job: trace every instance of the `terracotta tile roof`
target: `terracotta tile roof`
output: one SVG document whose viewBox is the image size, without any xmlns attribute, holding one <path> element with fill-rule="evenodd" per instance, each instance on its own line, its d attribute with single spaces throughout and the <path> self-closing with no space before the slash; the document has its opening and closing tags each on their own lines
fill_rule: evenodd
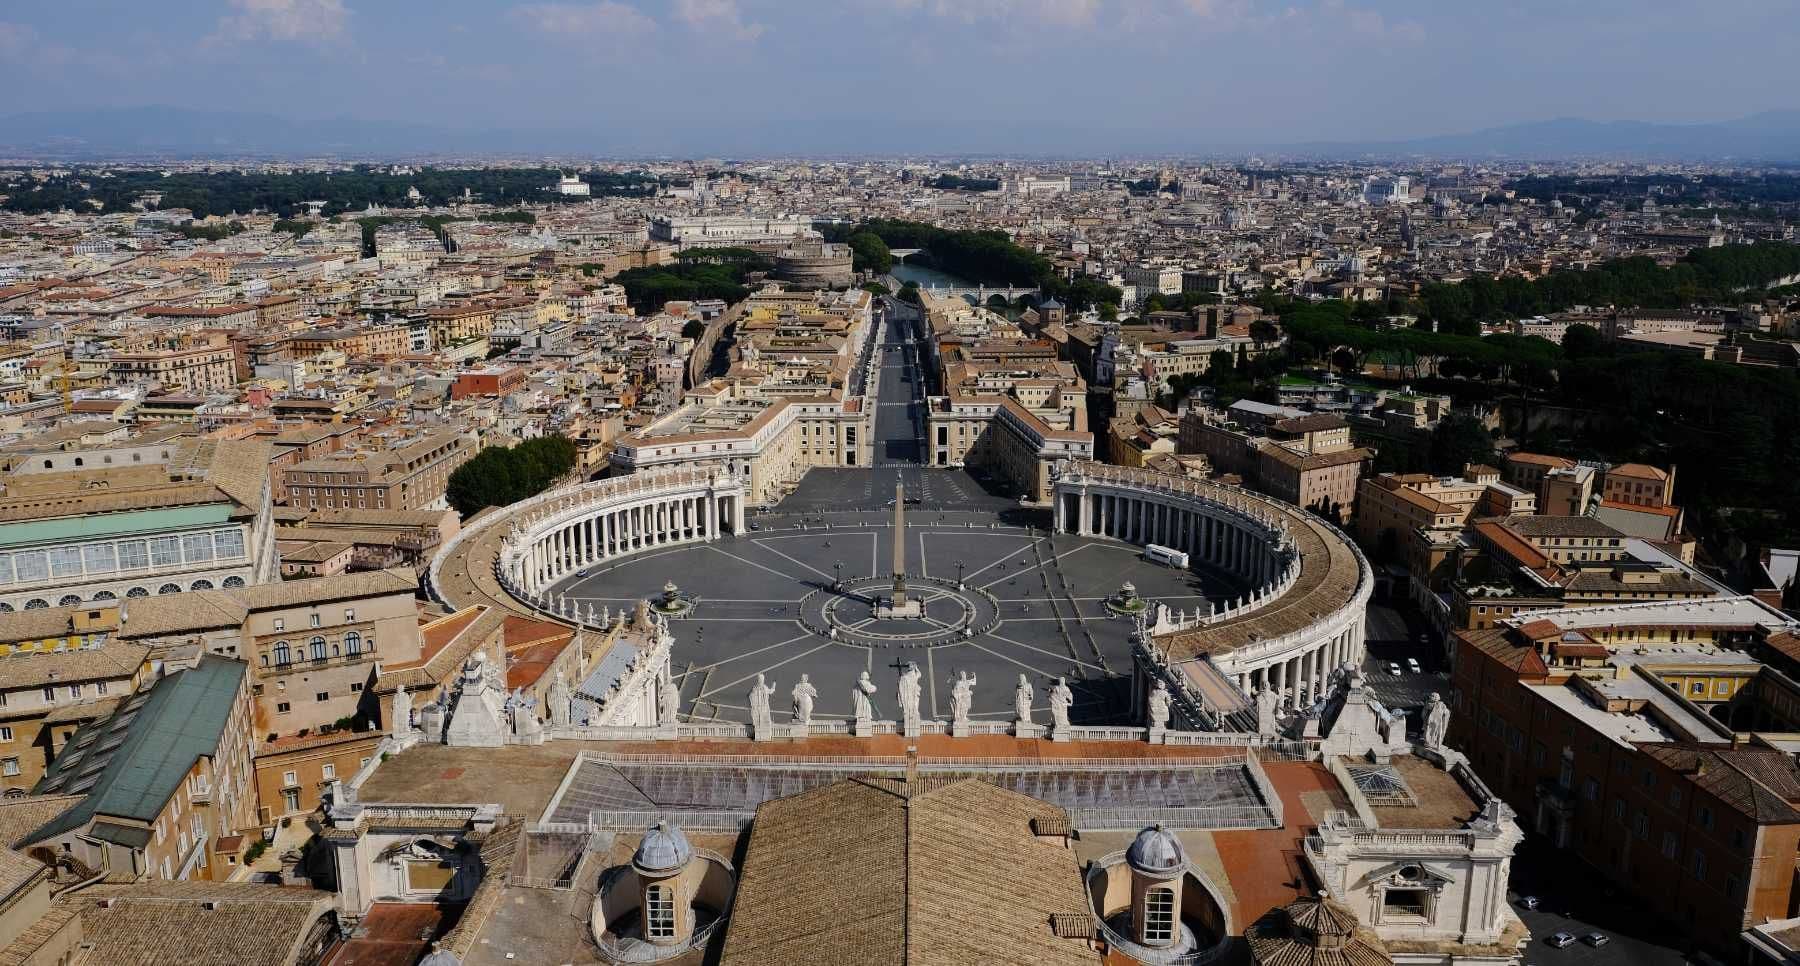
<svg viewBox="0 0 1800 966">
<path fill-rule="evenodd" d="M 332 909 L 332 893 L 267 885 L 194 881 L 152 881 L 128 885 L 98 885 L 57 901 L 59 906 L 76 907 L 81 918 L 84 942 L 93 944 L 87 961 L 97 963 L 131 963 L 137 966 L 279 966 L 293 962 L 314 921 Z"/>
<path fill-rule="evenodd" d="M 1800 772 L 1800 768 L 1787 754 L 1772 748 L 1718 748 L 1679 744 L 1640 744 L 1639 750 L 1672 770 L 1682 773 L 1694 784 L 1759 824 L 1800 824 Z"/>
<path fill-rule="evenodd" d="M 1073 851 L 1033 836 L 1032 819 L 1061 811 L 1046 803 L 975 780 L 905 782 L 899 779 L 853 779 L 761 805 L 753 823 L 721 964 L 836 964 L 852 949 L 858 963 L 962 965 L 972 963 L 1097 964 L 1100 957 L 1079 939 L 1058 938 L 1051 917 L 1082 912 L 1088 905 Z"/>
</svg>

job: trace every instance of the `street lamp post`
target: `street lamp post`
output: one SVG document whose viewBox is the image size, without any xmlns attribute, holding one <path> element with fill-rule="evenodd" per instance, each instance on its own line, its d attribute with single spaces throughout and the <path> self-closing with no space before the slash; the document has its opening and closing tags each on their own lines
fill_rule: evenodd
<svg viewBox="0 0 1800 966">
<path fill-rule="evenodd" d="M 841 590 L 843 584 L 842 577 L 842 569 L 843 565 L 842 561 L 836 561 L 833 566 L 836 576 L 834 589 Z"/>
<path fill-rule="evenodd" d="M 963 580 L 964 562 L 959 559 L 955 564 L 958 573 L 957 584 L 957 588 L 960 592 L 965 589 Z"/>
</svg>

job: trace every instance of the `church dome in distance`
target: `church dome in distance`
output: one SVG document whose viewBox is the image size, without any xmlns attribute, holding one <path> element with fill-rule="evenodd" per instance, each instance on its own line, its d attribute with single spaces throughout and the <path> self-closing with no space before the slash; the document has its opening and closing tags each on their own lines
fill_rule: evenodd
<svg viewBox="0 0 1800 966">
<path fill-rule="evenodd" d="M 671 825 L 665 820 L 659 822 L 645 833 L 632 859 L 632 865 L 641 872 L 653 874 L 667 874 L 677 871 L 686 865 L 692 854 L 691 845 L 679 828 Z"/>
<path fill-rule="evenodd" d="M 1166 878 L 1184 871 L 1188 863 L 1185 851 L 1176 836 L 1158 823 L 1140 832 L 1129 847 L 1126 856 L 1129 866 L 1135 871 L 1155 877 Z"/>
</svg>

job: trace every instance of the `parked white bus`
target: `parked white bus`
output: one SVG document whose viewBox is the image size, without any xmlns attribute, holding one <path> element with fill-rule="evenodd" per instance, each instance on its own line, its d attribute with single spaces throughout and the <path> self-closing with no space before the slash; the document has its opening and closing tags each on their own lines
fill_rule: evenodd
<svg viewBox="0 0 1800 966">
<path fill-rule="evenodd" d="M 1143 555 L 1146 560 L 1174 568 L 1185 569 L 1189 566 L 1189 555 L 1185 552 L 1154 544 L 1149 544 L 1144 547 Z"/>
</svg>

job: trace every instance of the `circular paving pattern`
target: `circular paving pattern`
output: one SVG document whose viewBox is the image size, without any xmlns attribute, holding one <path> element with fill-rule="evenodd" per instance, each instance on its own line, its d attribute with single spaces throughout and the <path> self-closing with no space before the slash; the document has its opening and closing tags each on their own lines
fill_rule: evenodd
<svg viewBox="0 0 1800 966">
<path fill-rule="evenodd" d="M 892 470 L 814 471 L 776 512 L 751 515 L 748 532 L 713 541 L 651 550 L 605 562 L 549 588 L 580 606 L 617 611 L 660 596 L 671 579 L 692 604 L 686 614 L 670 619 L 674 667 L 688 720 L 748 720 L 746 692 L 759 671 L 778 688 L 773 702 L 781 721 L 793 683 L 805 672 L 819 691 L 815 714 L 824 718 L 851 715 L 850 685 L 866 670 L 881 689 L 874 699 L 879 716 L 894 717 L 897 674 L 910 661 L 925 671 L 923 711 L 930 717 L 948 719 L 951 682 L 960 670 L 978 675 L 972 717 L 1007 721 L 1020 675 L 1036 689 L 1039 722 L 1047 721 L 1050 678 L 1066 675 L 1077 699 L 1071 718 L 1084 725 L 1127 721 L 1133 618 L 1110 611 L 1106 603 L 1128 580 L 1142 599 L 1190 611 L 1243 592 L 1240 584 L 1222 574 L 1171 569 L 1143 559 L 1141 549 L 1112 539 L 1046 533 L 1047 514 L 1022 515 L 1010 501 L 989 500 L 959 471 L 907 471 L 907 493 L 925 498 L 919 510 L 906 515 L 907 596 L 923 602 L 920 619 L 884 620 L 870 608 L 892 595 L 892 511 L 884 507 L 897 475 Z"/>
<path fill-rule="evenodd" d="M 832 640 L 869 647 L 928 647 L 958 645 L 998 627 L 1000 603 L 991 593 L 964 585 L 959 589 L 955 581 L 916 577 L 908 578 L 907 597 L 919 605 L 918 617 L 898 618 L 884 616 L 882 609 L 892 594 L 892 578 L 869 577 L 844 581 L 842 585 L 816 590 L 799 602 L 800 622 L 804 629 Z"/>
</svg>

